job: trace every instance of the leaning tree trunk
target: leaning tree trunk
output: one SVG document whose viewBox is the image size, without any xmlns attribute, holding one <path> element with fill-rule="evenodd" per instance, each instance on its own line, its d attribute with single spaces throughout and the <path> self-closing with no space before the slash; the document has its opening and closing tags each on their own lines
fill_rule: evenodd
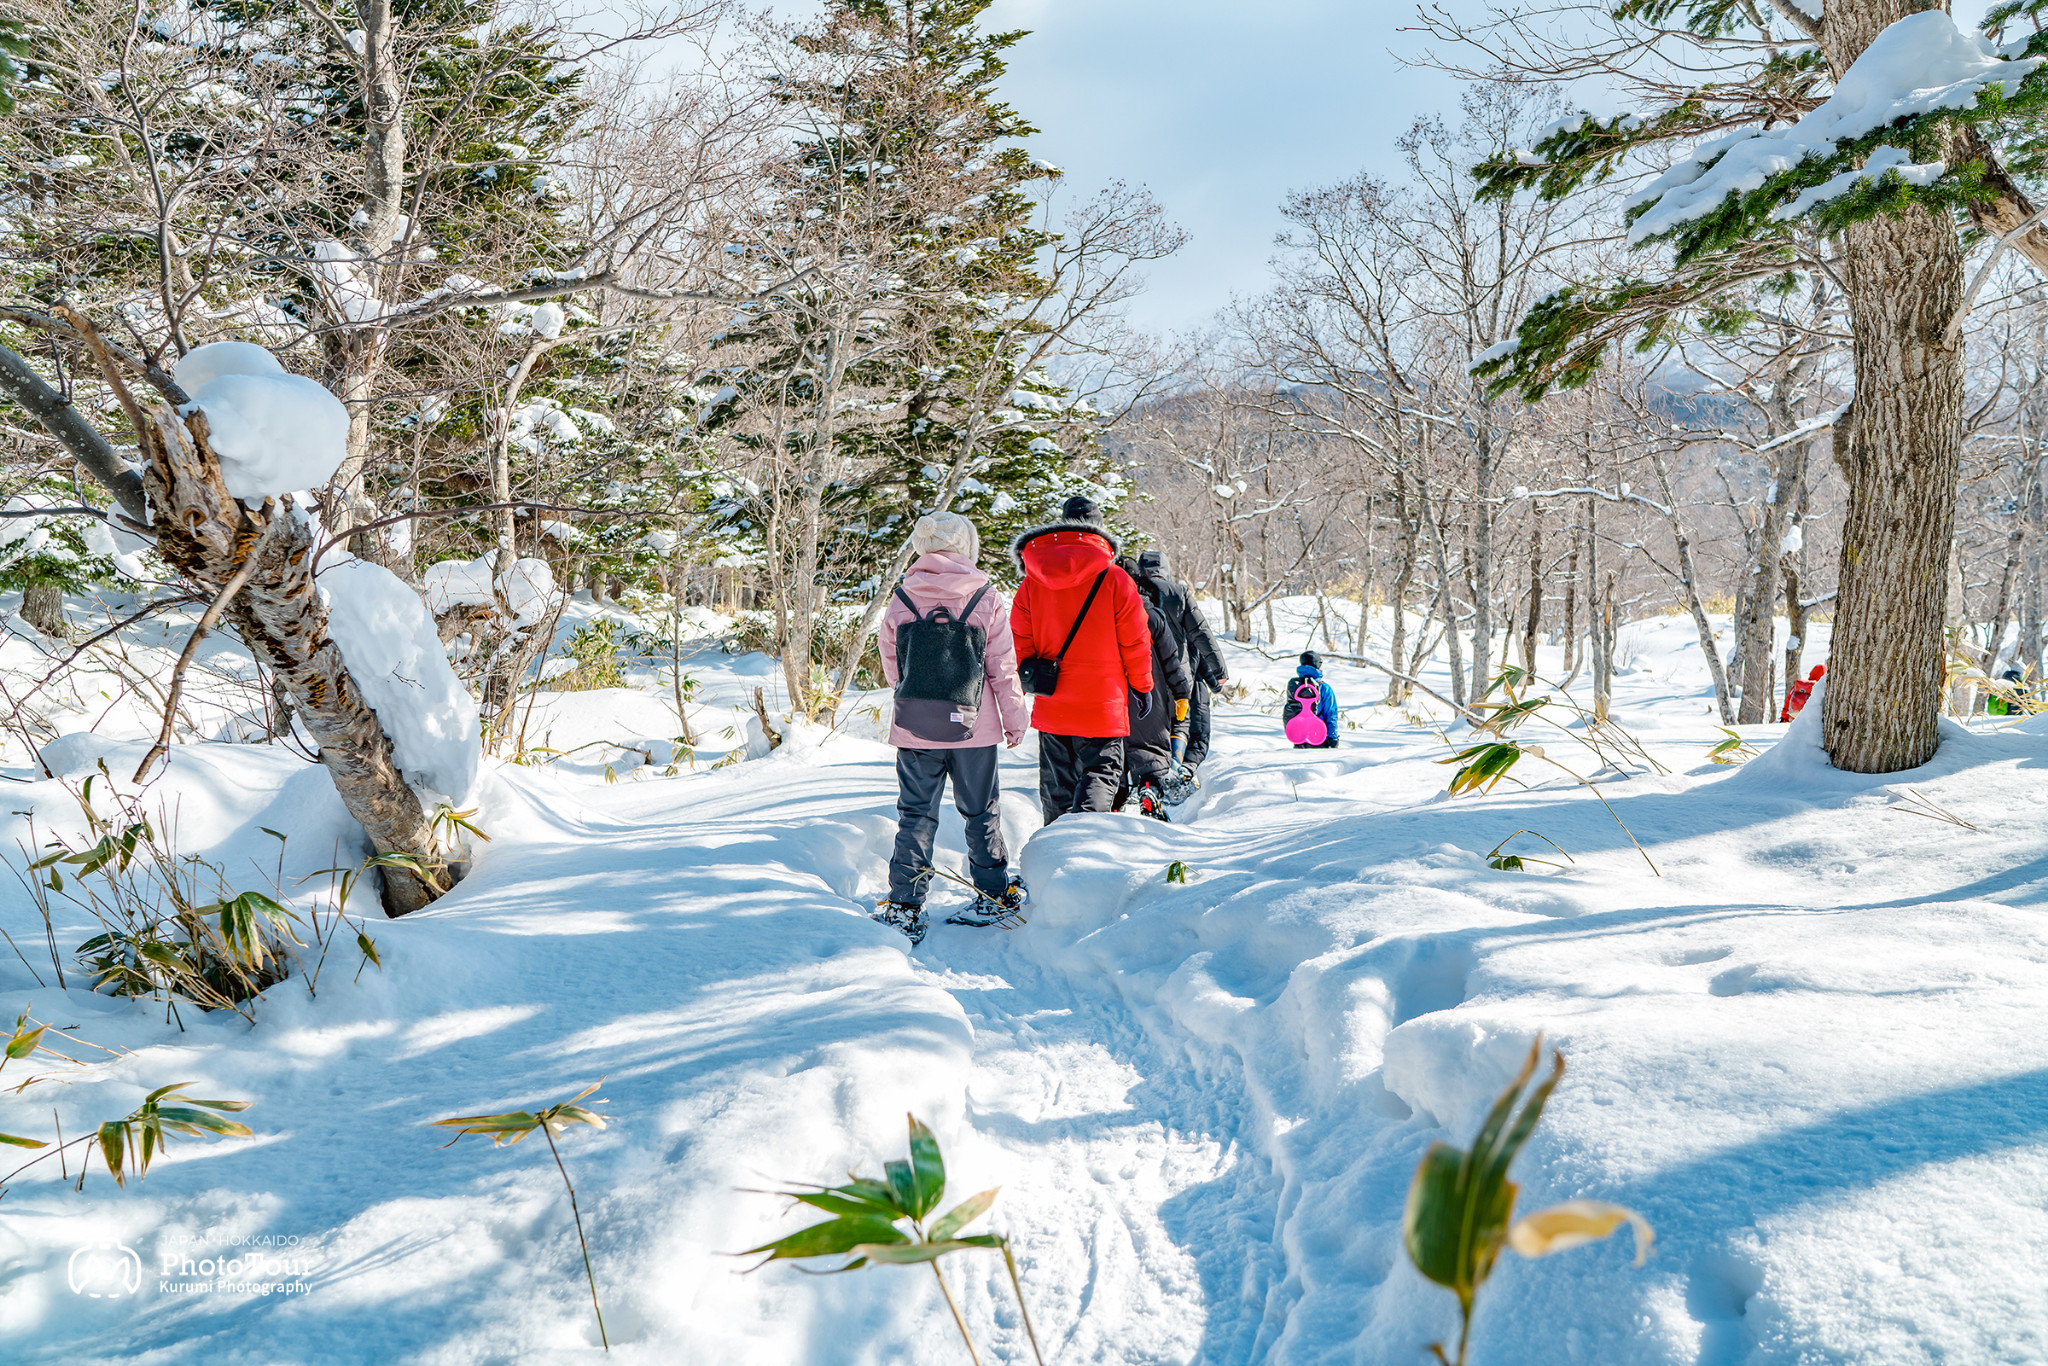
<svg viewBox="0 0 2048 1366">
<path fill-rule="evenodd" d="M 197 410 L 183 418 L 161 405 L 140 424 L 144 460 L 143 485 L 151 507 L 159 554 L 173 569 L 218 593 L 254 555 L 257 564 L 227 609 L 245 643 L 288 696 L 299 721 L 313 738 L 340 797 L 379 853 L 405 855 L 415 867 L 382 867 L 384 910 L 394 917 L 428 905 L 452 885 L 422 805 L 396 766 L 391 743 L 348 672 L 340 651 L 327 634 L 327 613 L 314 587 L 314 533 L 286 504 L 252 512 L 228 494 L 210 447 L 205 415 Z"/>
<path fill-rule="evenodd" d="M 140 477 L 96 430 L 13 350 L 0 346 L 0 391 L 23 406 L 115 497 L 133 530 L 155 533 L 159 554 L 174 568 L 220 595 L 238 578 L 243 582 L 227 603 L 240 634 L 315 742 L 340 798 L 380 854 L 403 855 L 405 864 L 382 867 L 383 905 L 388 914 L 401 915 L 431 902 L 451 886 L 452 877 L 436 850 L 428 817 L 395 765 L 391 743 L 353 681 L 327 631 L 327 616 L 313 585 L 314 542 L 310 527 L 270 501 L 253 513 L 227 493 L 201 411 L 181 419 L 166 403 L 145 414 L 121 378 L 109 349 L 83 317 L 60 306 L 59 313 L 95 354 L 137 434 L 144 466 Z M 149 379 L 177 402 L 185 397 L 167 374 L 151 369 Z"/>
<path fill-rule="evenodd" d="M 1895 217 L 1881 216 L 1845 229 L 1845 269 L 1852 324 L 1856 395 L 1846 420 L 1836 424 L 1834 448 L 1850 491 L 1843 526 L 1836 624 L 1822 712 L 1826 748 L 1836 768 L 1877 774 L 1915 767 L 1930 759 L 1938 745 L 1948 564 L 1960 464 L 1963 357 L 1945 335 L 1961 301 L 1963 256 L 1957 233 L 1948 219 L 1911 207 Z"/>
</svg>

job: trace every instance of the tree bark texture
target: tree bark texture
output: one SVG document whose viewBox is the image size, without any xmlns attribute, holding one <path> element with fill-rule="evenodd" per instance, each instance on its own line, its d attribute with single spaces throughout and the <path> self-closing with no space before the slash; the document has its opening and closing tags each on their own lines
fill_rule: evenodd
<svg viewBox="0 0 2048 1366">
<path fill-rule="evenodd" d="M 181 419 L 167 407 L 158 407 L 143 424 L 143 485 L 153 510 L 158 550 L 168 565 L 197 583 L 218 592 L 253 553 L 259 564 L 228 609 L 239 634 L 288 697 L 300 723 L 316 742 L 337 792 L 379 853 L 409 855 L 422 870 L 382 867 L 382 899 L 387 915 L 398 916 L 427 905 L 453 885 L 435 845 L 429 818 L 395 764 L 391 743 L 348 672 L 340 651 L 327 634 L 327 614 L 314 587 L 314 533 L 309 525 L 271 502 L 253 513 L 228 494 L 213 456 L 203 412 Z"/>
<path fill-rule="evenodd" d="M 1564 653 L 1560 668 L 1566 680 L 1566 687 L 1576 676 L 1580 667 L 1576 605 L 1579 597 L 1580 561 L 1579 543 L 1575 534 L 1564 577 L 1562 638 Z"/>
<path fill-rule="evenodd" d="M 1757 543 L 1738 601 L 1735 635 L 1741 664 L 1739 724 L 1761 724 L 1770 718 L 1774 698 L 1773 679 L 1774 667 L 1775 606 L 1779 589 L 1778 567 L 1787 526 L 1786 515 L 1790 493 L 1800 474 L 1805 442 L 1793 442 L 1781 448 L 1757 533 Z"/>
<path fill-rule="evenodd" d="M 1885 773 L 1919 766 L 1936 752 L 1945 657 L 1943 626 L 1962 433 L 1963 357 L 1944 337 L 1961 299 L 1963 254 L 1955 228 L 1946 220 L 1916 207 L 1845 229 L 1845 271 L 1852 323 L 1856 394 L 1848 419 L 1836 424 L 1834 449 L 1850 491 L 1843 526 L 1836 624 L 1824 698 L 1823 733 L 1832 763 L 1848 772 Z"/>
<path fill-rule="evenodd" d="M 1540 506 L 1533 509 L 1529 563 L 1530 574 L 1528 603 L 1523 635 L 1522 650 L 1524 667 L 1533 674 L 1538 672 L 1537 645 L 1545 583 L 1542 561 L 1542 512 Z"/>
<path fill-rule="evenodd" d="M 1397 665 L 1402 662 L 1407 646 L 1405 613 L 1408 596 L 1414 579 L 1420 549 L 1418 531 L 1410 510 L 1405 470 L 1397 469 L 1394 490 L 1394 514 L 1398 527 L 1399 565 L 1390 598 L 1391 614 L 1391 631 L 1389 656 Z M 1403 706 L 1408 699 L 1409 687 L 1405 680 L 1390 676 L 1385 701 L 1390 706 Z M 1369 609 L 1361 609 L 1361 652 L 1365 649 L 1366 624 L 1369 620 Z"/>
<path fill-rule="evenodd" d="M 1469 696 L 1476 699 L 1486 696 L 1492 681 L 1491 635 L 1494 574 L 1492 542 L 1493 516 L 1489 503 L 1496 462 L 1495 434 L 1485 416 L 1480 417 L 1476 456 L 1474 516 L 1467 569 L 1474 600 L 1473 651 Z"/>
<path fill-rule="evenodd" d="M 59 640 L 67 635 L 67 627 L 63 607 L 63 591 L 56 583 L 39 581 L 27 585 L 23 590 L 19 610 L 20 617 L 46 637 Z"/>
</svg>

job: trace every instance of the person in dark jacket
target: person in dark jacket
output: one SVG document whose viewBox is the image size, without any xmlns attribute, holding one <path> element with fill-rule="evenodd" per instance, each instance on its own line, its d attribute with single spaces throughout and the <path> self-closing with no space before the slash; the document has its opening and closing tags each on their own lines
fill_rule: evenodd
<svg viewBox="0 0 2048 1366">
<path fill-rule="evenodd" d="M 1194 685 L 1189 698 L 1189 721 L 1187 746 L 1183 761 L 1191 771 L 1200 765 L 1210 750 L 1211 692 L 1226 683 L 1228 674 L 1222 653 L 1189 587 L 1173 578 L 1162 552 L 1151 548 L 1139 554 L 1137 564 L 1141 581 L 1148 585 L 1181 646 Z"/>
<path fill-rule="evenodd" d="M 1321 747 L 1334 748 L 1338 746 L 1337 730 L 1338 710 L 1333 691 L 1322 676 L 1320 655 L 1310 651 L 1302 653 L 1294 680 L 1289 686 L 1290 705 L 1303 680 L 1313 680 L 1317 687 L 1315 712 L 1326 728 L 1326 737 L 1320 745 L 1296 744 L 1297 748 Z"/>
<path fill-rule="evenodd" d="M 1034 698 L 1031 725 L 1039 733 L 1041 810 L 1047 824 L 1070 812 L 1111 810 L 1122 782 L 1129 693 L 1153 693 L 1151 638 L 1141 597 L 1132 579 L 1113 563 L 1119 547 L 1093 500 L 1079 496 L 1066 500 L 1060 520 L 1026 531 L 1013 544 L 1013 555 L 1023 578 L 1012 605 L 1011 628 L 1021 673 L 1034 660 L 1060 659 L 1057 689 Z"/>
<path fill-rule="evenodd" d="M 1192 678 L 1184 659 L 1185 652 L 1156 596 L 1156 589 L 1149 579 L 1133 574 L 1144 601 L 1152 650 L 1155 692 L 1129 695 L 1129 734 L 1126 741 L 1124 779 L 1115 807 L 1121 811 L 1135 794 L 1141 813 L 1161 820 L 1167 819 L 1161 788 L 1173 770 L 1175 742 L 1186 739 Z M 1124 558 L 1117 563 L 1128 572 L 1137 570 L 1137 563 Z"/>
</svg>

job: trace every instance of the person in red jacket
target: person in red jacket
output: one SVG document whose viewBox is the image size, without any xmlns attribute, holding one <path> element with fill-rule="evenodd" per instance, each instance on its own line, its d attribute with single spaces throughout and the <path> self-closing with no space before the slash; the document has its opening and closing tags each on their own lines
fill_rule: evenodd
<svg viewBox="0 0 2048 1366">
<path fill-rule="evenodd" d="M 1067 499 L 1060 520 L 1025 532 L 1013 544 L 1013 554 L 1023 579 L 1012 606 L 1010 623 L 1018 661 L 1059 659 L 1057 688 L 1034 698 L 1031 725 L 1039 734 L 1041 810 L 1047 824 L 1070 812 L 1111 810 L 1122 781 L 1130 692 L 1146 695 L 1139 705 L 1153 706 L 1152 639 L 1137 585 L 1113 562 L 1120 548 L 1093 500 L 1079 496 Z"/>
</svg>

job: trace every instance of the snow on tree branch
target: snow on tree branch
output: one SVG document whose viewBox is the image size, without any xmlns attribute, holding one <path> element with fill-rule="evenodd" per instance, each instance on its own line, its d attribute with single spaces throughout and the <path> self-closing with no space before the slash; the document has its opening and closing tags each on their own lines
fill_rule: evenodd
<svg viewBox="0 0 2048 1366">
<path fill-rule="evenodd" d="M 1812 215 L 1824 232 L 1896 206 L 1905 199 L 1965 203 L 1976 190 L 1970 166 L 1949 167 L 1937 154 L 1952 119 L 1980 122 L 2048 102 L 2048 78 L 2035 78 L 2048 56 L 2003 57 L 1985 38 L 1963 32 L 1947 13 L 1927 11 L 1905 17 L 1884 30 L 1841 78 L 1831 98 L 1791 125 L 1741 132 L 1704 144 L 1629 201 L 1629 242 L 1636 247 L 1668 240 L 1681 261 L 1724 247 L 1765 228 Z"/>
</svg>

